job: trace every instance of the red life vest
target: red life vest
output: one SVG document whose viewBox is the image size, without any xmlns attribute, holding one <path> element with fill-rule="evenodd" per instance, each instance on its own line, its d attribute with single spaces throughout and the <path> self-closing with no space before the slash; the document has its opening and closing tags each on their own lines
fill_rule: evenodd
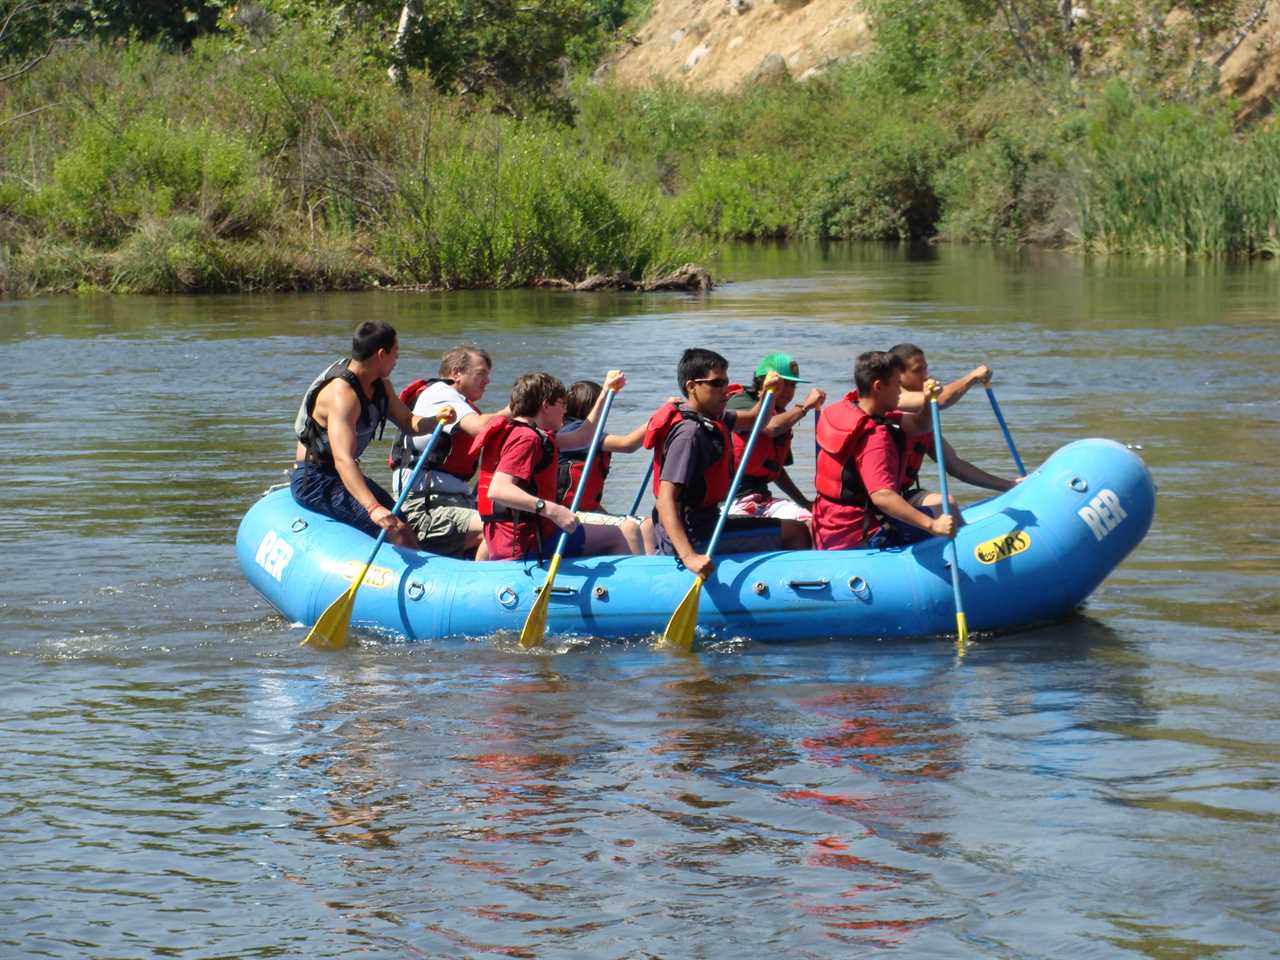
<svg viewBox="0 0 1280 960">
<path fill-rule="evenodd" d="M 427 465 L 429 469 L 448 473 L 464 481 L 469 481 L 475 473 L 479 455 L 471 453 L 472 447 L 465 434 L 459 435 L 458 442 L 454 443 L 454 432 L 442 432 L 431 451 Z M 410 444 L 403 431 L 398 431 L 388 459 L 388 466 L 394 469 L 410 469 L 416 465 L 420 452 Z M 400 392 L 400 398 L 410 410 L 423 390 L 437 382 L 454 383 L 444 378 L 415 379 Z M 478 409 L 467 400 L 468 411 L 455 411 L 459 420 L 469 412 L 479 413 Z"/>
<path fill-rule="evenodd" d="M 860 440 L 881 424 L 888 428 L 901 456 L 904 439 L 900 428 L 880 417 L 871 417 L 858 404 L 858 394 L 854 390 L 836 403 L 829 404 L 823 408 L 816 430 L 818 447 L 815 481 L 817 494 L 841 505 L 871 508 L 871 500 L 857 467 L 855 453 Z"/>
<path fill-rule="evenodd" d="M 489 498 L 489 488 L 510 432 L 519 429 L 534 431 L 540 441 L 540 454 L 531 477 L 512 477 L 516 486 L 539 499 L 554 503 L 556 496 L 557 470 L 557 455 L 554 439 L 535 427 L 522 421 L 500 416 L 490 421 L 472 443 L 470 450 L 479 459 L 479 477 L 477 489 L 477 508 L 483 523 L 512 523 L 517 525 L 532 524 L 538 539 L 545 543 L 556 530 L 554 523 L 545 517 L 536 517 L 531 513 L 498 506 Z"/>
<path fill-rule="evenodd" d="M 767 434 L 762 426 L 744 471 L 744 476 L 738 495 L 754 491 L 766 492 L 767 485 L 777 480 L 790 458 L 793 431 L 789 430 L 784 434 L 774 437 Z M 740 462 L 746 446 L 746 437 L 734 430 L 731 434 L 733 446 L 734 463 Z M 741 385 L 731 384 L 725 392 L 728 398 L 738 395 L 752 396 Z M 775 407 L 770 414 L 779 412 Z"/>
<path fill-rule="evenodd" d="M 901 453 L 903 481 L 898 491 L 905 497 L 920 488 L 919 473 L 927 454 L 931 451 L 933 444 L 933 435 L 931 431 L 919 434 L 904 434 L 904 448 Z"/>
<path fill-rule="evenodd" d="M 557 500 L 567 507 L 571 506 L 583 473 L 587 449 L 559 453 Z M 609 472 L 612 455 L 602 449 L 597 452 L 577 509 L 586 512 L 600 511 L 601 507 L 601 498 L 604 484 Z"/>
<path fill-rule="evenodd" d="M 649 419 L 642 446 L 654 450 L 653 490 L 656 498 L 659 491 L 667 440 L 673 427 L 683 420 L 694 421 L 703 430 L 711 446 L 713 458 L 704 475 L 692 479 L 681 491 L 681 504 L 687 509 L 696 510 L 713 509 L 724 500 L 731 484 L 733 463 L 732 442 L 729 429 L 722 420 L 712 420 L 690 409 L 665 402 Z"/>
</svg>

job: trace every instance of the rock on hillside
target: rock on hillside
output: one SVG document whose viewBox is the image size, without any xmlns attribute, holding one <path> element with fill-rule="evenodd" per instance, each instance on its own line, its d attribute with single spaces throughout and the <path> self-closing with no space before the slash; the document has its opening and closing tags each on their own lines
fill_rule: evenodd
<svg viewBox="0 0 1280 960">
<path fill-rule="evenodd" d="M 696 89 L 726 91 L 785 78 L 805 80 L 833 64 L 864 53 L 872 43 L 865 12 L 858 0 L 654 0 L 652 11 L 631 43 L 600 68 L 600 74 L 611 74 L 625 83 L 642 84 L 671 79 Z M 1259 116 L 1270 111 L 1272 102 L 1280 93 L 1280 0 L 1260 0 L 1245 37 L 1226 35 L 1215 46 L 1211 57 L 1239 42 L 1221 64 L 1222 93 L 1241 100 L 1244 116 Z"/>
<path fill-rule="evenodd" d="M 768 82 L 788 76 L 793 79 L 807 78 L 836 62 L 866 51 L 871 41 L 861 4 L 844 0 L 655 0 L 649 19 L 641 27 L 635 44 L 625 49 L 605 67 L 624 82 L 641 84 L 660 79 L 677 80 L 705 90 L 732 90 L 747 82 Z"/>
</svg>

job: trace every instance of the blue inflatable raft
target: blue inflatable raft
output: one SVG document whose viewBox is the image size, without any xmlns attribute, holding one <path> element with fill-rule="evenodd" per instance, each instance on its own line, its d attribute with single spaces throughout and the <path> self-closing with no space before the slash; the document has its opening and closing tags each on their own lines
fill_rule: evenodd
<svg viewBox="0 0 1280 960">
<path fill-rule="evenodd" d="M 1014 490 L 965 509 L 957 541 L 961 587 L 970 630 L 998 631 L 1061 618 L 1074 610 L 1143 539 L 1153 519 L 1156 489 L 1139 457 L 1115 442 L 1090 438 L 1064 446 Z M 883 550 L 783 552 L 722 556 L 703 590 L 699 619 L 700 635 L 774 641 L 940 635 L 955 632 L 955 614 L 946 541 L 937 538 L 909 547 Z M 357 595 L 351 625 L 416 640 L 483 636 L 520 629 L 545 578 L 545 565 L 519 562 L 472 562 L 383 546 Z M 286 618 L 308 626 L 351 584 L 371 552 L 373 540 L 361 532 L 298 506 L 286 488 L 268 493 L 250 508 L 239 527 L 236 552 L 251 584 Z M 563 561 L 549 603 L 547 634 L 621 638 L 657 635 L 694 579 L 670 557 L 597 557 Z"/>
</svg>

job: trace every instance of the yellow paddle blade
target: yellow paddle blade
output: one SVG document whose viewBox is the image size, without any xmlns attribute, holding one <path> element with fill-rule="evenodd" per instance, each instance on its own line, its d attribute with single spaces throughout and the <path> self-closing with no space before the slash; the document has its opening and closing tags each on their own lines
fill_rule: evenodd
<svg viewBox="0 0 1280 960">
<path fill-rule="evenodd" d="M 703 576 L 698 576 L 668 622 L 662 638 L 662 643 L 680 652 L 691 652 L 697 623 L 701 591 L 704 580 Z"/>
<path fill-rule="evenodd" d="M 347 644 L 349 627 L 357 589 L 363 579 L 362 575 L 354 581 L 351 587 L 342 594 L 325 610 L 302 642 L 302 645 L 310 645 L 325 649 L 343 649 Z"/>
<path fill-rule="evenodd" d="M 962 611 L 958 611 L 956 615 L 957 631 L 957 645 L 960 656 L 963 656 L 967 648 L 968 634 L 966 614 Z"/>
<path fill-rule="evenodd" d="M 553 556 L 543 587 L 531 608 L 521 632 L 519 640 L 521 647 L 527 648 L 541 645 L 544 637 L 551 590 L 560 562 L 560 553 Z"/>
</svg>

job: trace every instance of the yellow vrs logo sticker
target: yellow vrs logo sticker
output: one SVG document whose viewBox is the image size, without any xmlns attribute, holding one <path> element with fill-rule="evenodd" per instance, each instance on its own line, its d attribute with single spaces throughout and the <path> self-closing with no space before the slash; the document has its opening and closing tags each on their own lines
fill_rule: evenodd
<svg viewBox="0 0 1280 960">
<path fill-rule="evenodd" d="M 378 566 L 371 566 L 364 577 L 362 585 L 377 589 L 385 588 L 394 582 L 394 574 L 391 569 Z M 344 579 L 353 581 L 363 567 L 363 563 L 358 561 L 350 561 L 343 566 L 342 575 Z"/>
<path fill-rule="evenodd" d="M 981 563 L 989 565 L 1027 550 L 1031 544 L 1030 535 L 1025 531 L 1015 531 L 1015 532 L 988 540 L 975 547 L 974 555 Z"/>
</svg>

